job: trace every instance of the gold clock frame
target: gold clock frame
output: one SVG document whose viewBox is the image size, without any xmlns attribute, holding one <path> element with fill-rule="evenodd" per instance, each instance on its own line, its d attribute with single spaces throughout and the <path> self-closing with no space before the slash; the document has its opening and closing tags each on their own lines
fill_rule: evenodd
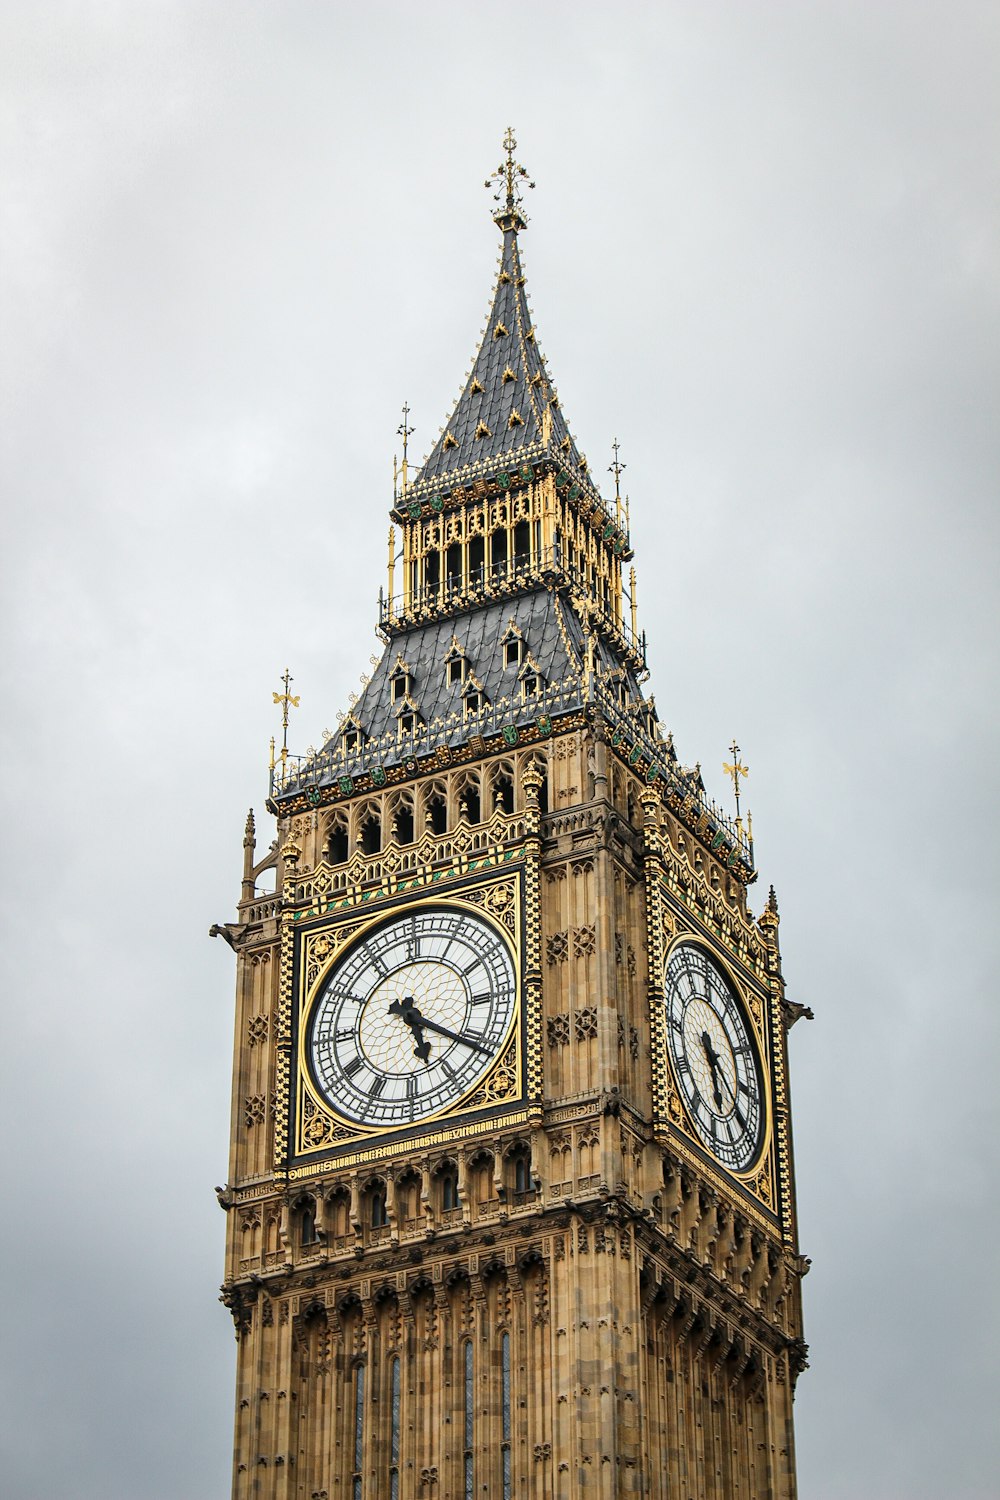
<svg viewBox="0 0 1000 1500">
<path fill-rule="evenodd" d="M 296 1164 L 289 1176 L 316 1171 L 315 1159 L 335 1153 L 340 1162 L 343 1154 L 379 1142 L 379 1152 L 392 1149 L 394 1141 L 406 1146 L 464 1135 L 459 1123 L 475 1112 L 476 1122 L 468 1130 L 481 1129 L 483 1114 L 497 1110 L 507 1113 L 525 1103 L 525 1038 L 527 997 L 523 961 L 523 913 L 524 883 L 520 869 L 488 881 L 375 904 L 361 915 L 356 910 L 314 923 L 295 934 L 296 954 L 293 1005 L 297 1021 L 294 1078 L 292 1082 L 292 1125 L 289 1155 Z M 441 907 L 462 911 L 487 923 L 507 946 L 513 964 L 516 999 L 511 1019 L 498 1053 L 483 1075 L 451 1104 L 416 1122 L 397 1125 L 380 1123 L 370 1128 L 339 1116 L 312 1084 L 306 1054 L 310 1016 L 331 970 L 347 950 L 375 928 L 398 915 Z M 527 1108 L 522 1108 L 519 1117 L 527 1118 Z"/>
<path fill-rule="evenodd" d="M 766 991 L 759 993 L 749 987 L 737 974 L 725 953 L 695 930 L 682 928 L 678 925 L 662 955 L 662 973 L 659 981 L 665 1020 L 665 994 L 667 970 L 673 953 L 681 946 L 698 947 L 721 969 L 740 1005 L 756 1052 L 756 1064 L 761 1093 L 763 1128 L 759 1150 L 747 1169 L 737 1170 L 720 1161 L 703 1141 L 691 1121 L 689 1112 L 678 1087 L 663 1025 L 659 1029 L 659 1042 L 665 1066 L 666 1112 L 672 1129 L 697 1149 L 700 1158 L 707 1159 L 713 1174 L 737 1183 L 776 1217 L 778 1212 L 778 1187 L 774 1147 L 774 1100 L 772 1094 L 772 1069 L 767 1065 L 771 1050 L 769 1035 L 768 1015 L 770 1000 Z"/>
</svg>

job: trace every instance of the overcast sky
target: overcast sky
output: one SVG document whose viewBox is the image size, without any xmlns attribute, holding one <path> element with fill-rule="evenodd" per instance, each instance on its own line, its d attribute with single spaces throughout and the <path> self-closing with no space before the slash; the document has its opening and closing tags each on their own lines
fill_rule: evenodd
<svg viewBox="0 0 1000 1500">
<path fill-rule="evenodd" d="M 734 733 L 743 748 L 761 877 L 753 905 L 776 883 L 789 994 L 816 1011 L 790 1038 L 806 1322 L 812 1357 L 796 1402 L 802 1500 L 984 1500 L 997 1495 L 997 1015 L 998 248 L 997 115 L 1000 7 L 961 0 L 489 5 L 8 0 L 0 7 L 3 549 L 4 1035 L 2 1491 L 9 1500 L 215 1500 L 228 1494 L 235 1349 L 229 1316 L 216 1302 L 225 1227 L 211 1188 L 226 1179 L 234 963 L 207 926 L 234 917 L 246 807 L 263 812 L 272 691 L 287 663 L 301 695 L 292 748 L 317 742 L 368 668 L 384 560 L 395 434 L 405 398 L 424 454 L 446 417 L 484 320 L 499 241 L 482 185 L 511 122 L 536 187 L 523 249 L 538 333 L 576 437 L 605 486 L 612 438 L 621 440 L 656 702 L 685 762 L 701 761 L 711 794 L 726 797 L 721 765 Z"/>
</svg>

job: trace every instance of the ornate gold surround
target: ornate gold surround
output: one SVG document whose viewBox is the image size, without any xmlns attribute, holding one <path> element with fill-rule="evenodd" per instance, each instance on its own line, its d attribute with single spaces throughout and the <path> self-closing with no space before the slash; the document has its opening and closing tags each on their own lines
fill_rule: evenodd
<svg viewBox="0 0 1000 1500">
<path fill-rule="evenodd" d="M 773 1135 L 775 1101 L 773 1096 L 771 999 L 767 992 L 750 984 L 738 974 L 721 943 L 711 942 L 692 926 L 677 922 L 665 902 L 663 912 L 663 973 L 675 948 L 682 944 L 700 946 L 724 972 L 738 998 L 756 1050 L 763 1116 L 762 1143 L 755 1160 L 743 1171 L 720 1167 L 703 1145 L 690 1123 L 682 1100 L 676 1088 L 670 1063 L 665 1049 L 663 1024 L 653 1028 L 656 1045 L 663 1049 L 663 1066 L 659 1073 L 659 1087 L 654 1087 L 654 1108 L 659 1118 L 668 1120 L 674 1142 L 679 1136 L 723 1187 L 729 1181 L 736 1183 L 755 1198 L 774 1216 L 778 1211 L 778 1191 Z M 662 996 L 656 1002 L 662 1012 Z"/>
<path fill-rule="evenodd" d="M 356 911 L 316 922 L 294 934 L 295 959 L 287 977 L 293 988 L 290 1009 L 296 1019 L 296 1044 L 293 1076 L 290 1081 L 291 1129 L 290 1155 L 298 1164 L 296 1172 L 316 1170 L 312 1159 L 379 1144 L 380 1150 L 390 1149 L 394 1140 L 411 1148 L 414 1141 L 451 1133 L 460 1120 L 474 1112 L 516 1109 L 525 1098 L 524 1046 L 527 997 L 522 964 L 524 882 L 519 867 L 485 882 L 439 887 L 431 897 L 425 893 L 407 902 L 394 897 L 368 907 L 361 918 Z M 391 914 L 443 905 L 473 913 L 499 931 L 511 952 L 519 1001 L 500 1052 L 483 1076 L 454 1103 L 414 1125 L 404 1127 L 380 1125 L 370 1130 L 338 1117 L 312 1085 L 304 1053 L 309 1014 L 329 971 L 349 946 Z"/>
</svg>

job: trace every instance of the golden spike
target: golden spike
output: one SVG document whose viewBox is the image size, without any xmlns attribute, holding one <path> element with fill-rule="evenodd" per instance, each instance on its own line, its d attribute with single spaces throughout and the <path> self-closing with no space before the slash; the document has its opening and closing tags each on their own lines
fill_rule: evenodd
<svg viewBox="0 0 1000 1500">
<path fill-rule="evenodd" d="M 388 600 L 390 615 L 392 611 L 392 603 L 394 592 L 395 544 L 395 537 L 394 526 L 390 525 L 388 536 Z"/>
<path fill-rule="evenodd" d="M 749 775 L 749 768 L 740 761 L 740 748 L 734 739 L 729 749 L 733 757 L 732 763 L 723 763 L 723 769 L 725 774 L 732 777 L 735 797 L 737 822 L 740 823 L 740 814 L 739 797 L 740 793 L 739 780 L 741 776 L 745 778 Z"/>
<path fill-rule="evenodd" d="M 636 571 L 634 565 L 631 565 L 629 575 L 630 593 L 631 627 L 633 638 L 637 638 L 638 634 L 637 625 Z"/>
<path fill-rule="evenodd" d="M 281 753 L 281 759 L 283 763 L 287 760 L 288 753 L 287 742 L 287 735 L 289 720 L 289 706 L 298 708 L 300 701 L 300 695 L 290 695 L 289 689 L 292 678 L 287 667 L 281 680 L 285 690 L 283 694 L 273 692 L 273 703 L 282 705 L 282 717 L 283 743 Z"/>
</svg>

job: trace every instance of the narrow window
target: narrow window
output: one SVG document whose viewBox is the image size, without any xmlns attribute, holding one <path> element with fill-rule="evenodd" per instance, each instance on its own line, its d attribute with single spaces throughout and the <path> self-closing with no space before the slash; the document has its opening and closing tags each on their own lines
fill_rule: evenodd
<svg viewBox="0 0 1000 1500">
<path fill-rule="evenodd" d="M 380 852 L 381 838 L 381 829 L 379 820 L 374 816 L 370 816 L 362 826 L 361 839 L 363 852 L 367 854 L 374 854 Z"/>
<path fill-rule="evenodd" d="M 428 590 L 437 591 L 440 581 L 440 552 L 434 551 L 427 555 L 425 561 L 425 585 Z"/>
<path fill-rule="evenodd" d="M 390 1451 L 390 1500 L 399 1500 L 400 1419 L 401 1402 L 400 1379 L 400 1360 L 398 1356 L 392 1359 L 390 1380 L 391 1386 L 391 1428 Z"/>
<path fill-rule="evenodd" d="M 519 1155 L 515 1158 L 514 1187 L 515 1193 L 523 1193 L 529 1190 L 530 1184 L 527 1158 L 523 1155 Z"/>
<path fill-rule="evenodd" d="M 396 840 L 401 845 L 407 845 L 413 842 L 414 836 L 414 822 L 412 809 L 407 804 L 401 804 L 396 812 L 395 828 Z"/>
<path fill-rule="evenodd" d="M 464 671 L 464 659 L 460 657 L 456 657 L 449 662 L 448 667 L 448 680 L 450 685 L 459 684 L 463 681 Z"/>
<path fill-rule="evenodd" d="M 521 656 L 521 643 L 519 639 L 513 639 L 505 642 L 505 650 L 504 661 L 505 667 L 520 664 Z"/>
<path fill-rule="evenodd" d="M 387 1222 L 386 1192 L 384 1187 L 377 1187 L 372 1190 L 371 1207 L 371 1224 L 373 1228 L 380 1228 L 385 1226 Z"/>
<path fill-rule="evenodd" d="M 514 548 L 516 565 L 525 565 L 530 559 L 530 523 L 526 521 L 520 521 L 514 527 Z"/>
<path fill-rule="evenodd" d="M 482 581 L 485 552 L 485 545 L 483 537 L 479 536 L 471 539 L 469 543 L 469 575 L 471 584 L 477 584 Z"/>
<path fill-rule="evenodd" d="M 347 831 L 342 828 L 336 828 L 330 832 L 328 847 L 330 861 L 335 864 L 342 863 L 347 860 L 349 853 L 349 844 Z"/>
<path fill-rule="evenodd" d="M 445 1212 L 458 1208 L 457 1177 L 453 1170 L 447 1170 L 442 1177 L 442 1208 Z"/>
<path fill-rule="evenodd" d="M 313 1208 L 308 1205 L 303 1205 L 300 1210 L 300 1241 L 303 1247 L 313 1245 L 317 1238 L 316 1232 L 315 1215 Z"/>
<path fill-rule="evenodd" d="M 522 690 L 525 698 L 536 696 L 538 692 L 538 678 L 534 675 L 528 675 L 524 677 L 522 684 Z"/>
<path fill-rule="evenodd" d="M 462 548 L 460 543 L 454 543 L 448 547 L 446 554 L 447 581 L 450 589 L 457 589 L 461 586 L 462 578 Z"/>
<path fill-rule="evenodd" d="M 467 1341 L 464 1346 L 464 1500 L 473 1500 L 473 1438 L 474 1398 L 473 1369 L 473 1346 L 471 1341 Z"/>
<path fill-rule="evenodd" d="M 364 1380 L 365 1366 L 359 1365 L 356 1369 L 355 1384 L 354 1427 L 353 1500 L 361 1500 L 362 1490 L 363 1438 L 364 1398 Z"/>
<path fill-rule="evenodd" d="M 445 801 L 440 797 L 434 797 L 430 803 L 430 809 L 431 830 L 437 837 L 447 832 L 447 809 Z"/>
<path fill-rule="evenodd" d="M 411 713 L 402 713 L 399 718 L 399 730 L 401 735 L 405 735 L 413 733 L 415 726 L 415 716 Z"/>
<path fill-rule="evenodd" d="M 491 559 L 495 577 L 505 575 L 508 552 L 507 530 L 503 528 L 494 532 L 491 538 Z"/>
<path fill-rule="evenodd" d="M 501 1451 L 502 1469 L 502 1500 L 511 1500 L 512 1493 L 511 1480 L 511 1378 L 510 1355 L 510 1335 L 505 1331 L 502 1337 L 502 1447 Z"/>
</svg>

